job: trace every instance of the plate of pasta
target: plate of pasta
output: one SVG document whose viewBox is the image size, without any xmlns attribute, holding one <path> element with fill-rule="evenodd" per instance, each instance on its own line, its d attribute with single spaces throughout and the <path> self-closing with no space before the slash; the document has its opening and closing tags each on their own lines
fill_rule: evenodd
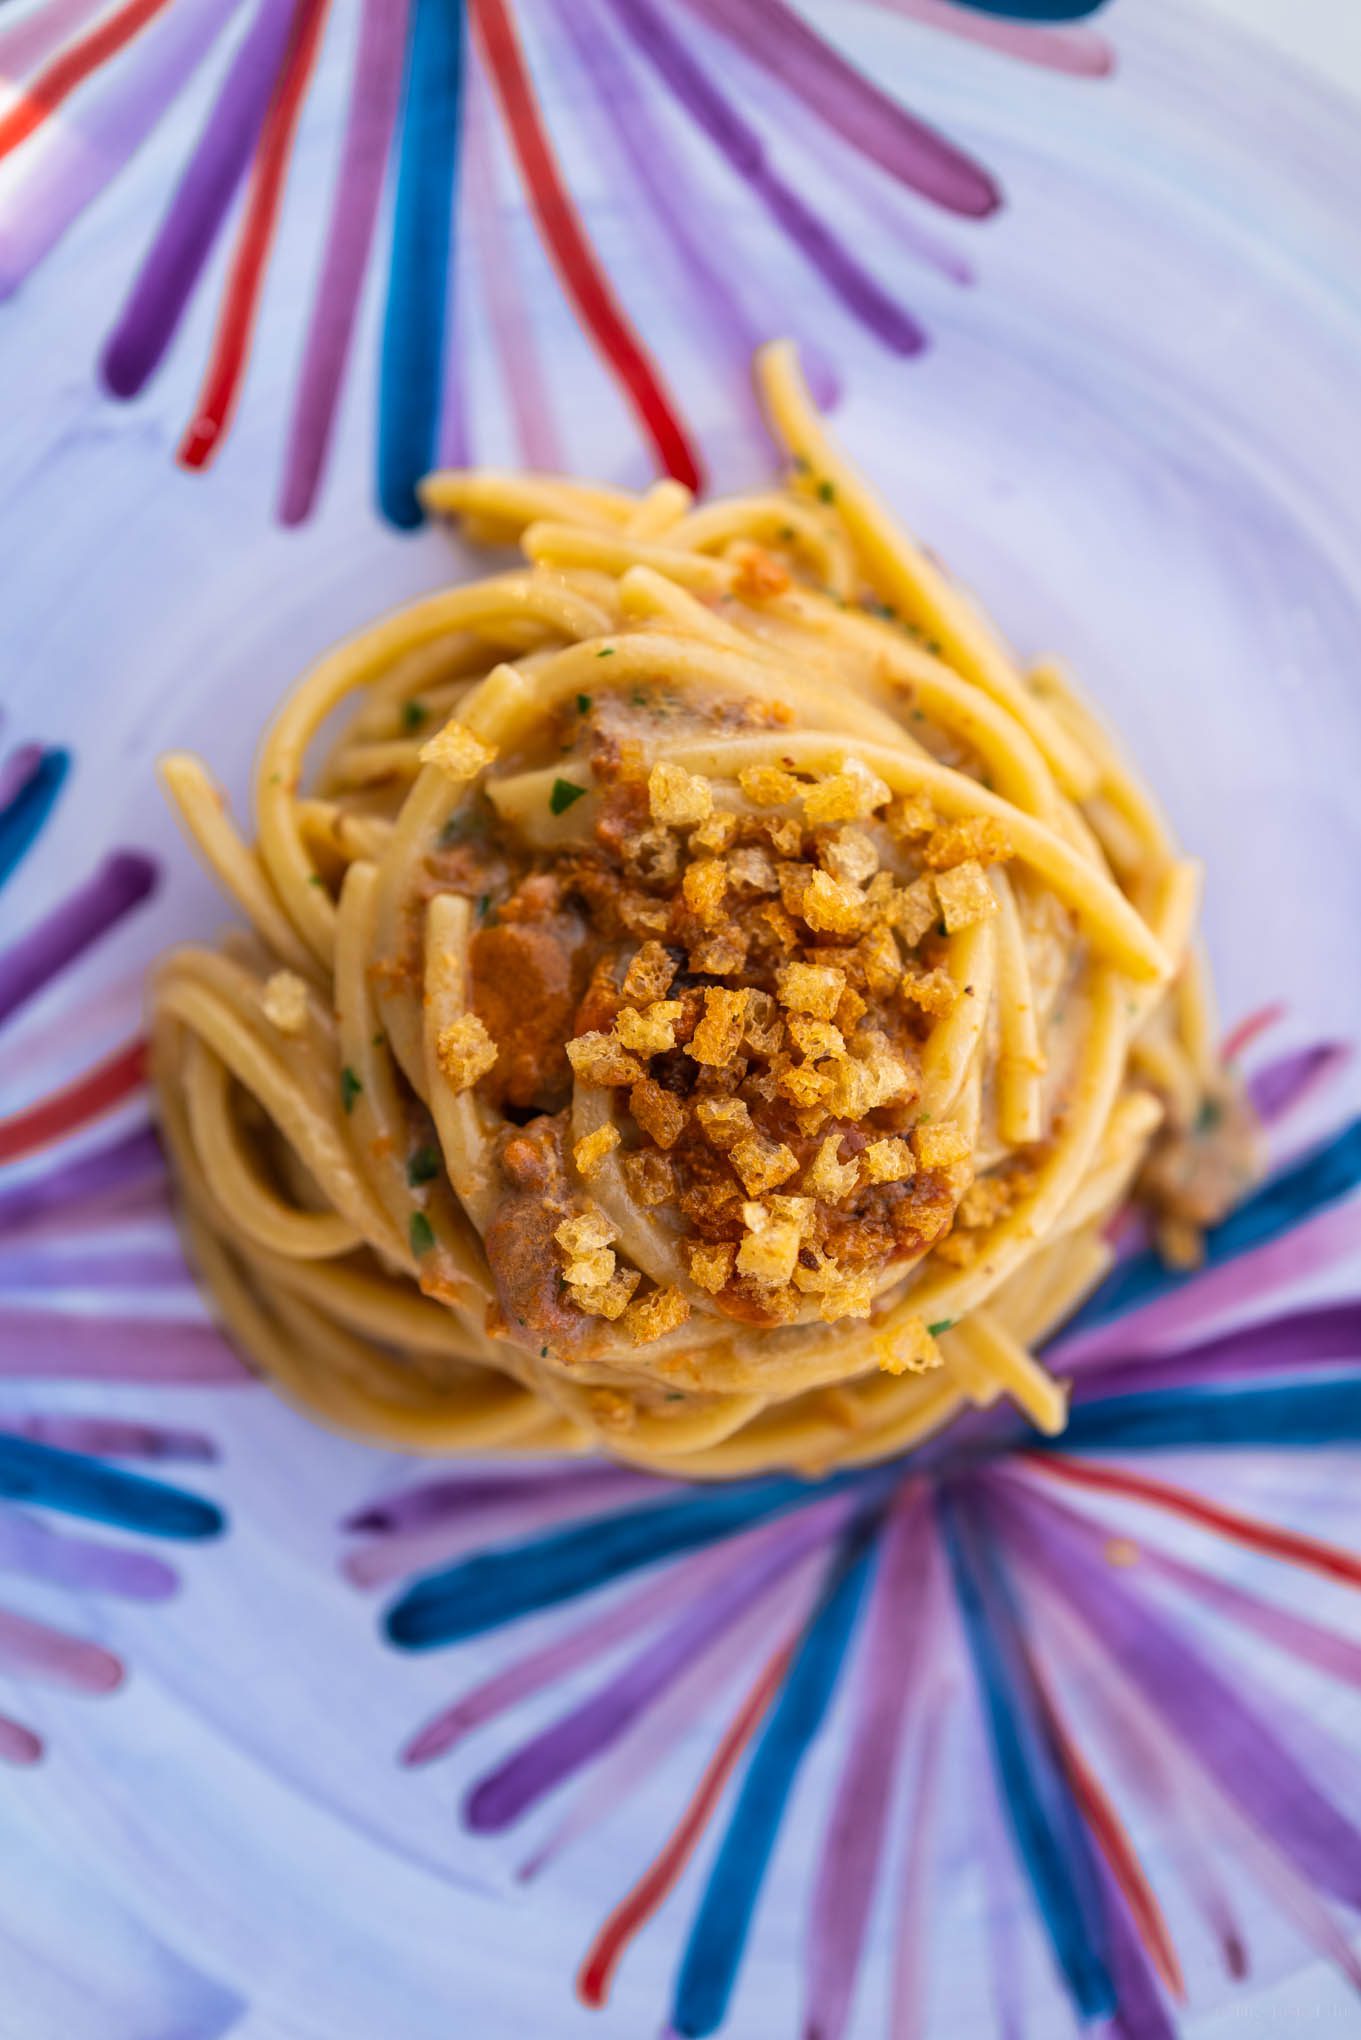
<svg viewBox="0 0 1361 2040">
<path fill-rule="evenodd" d="M 542 2032 L 841 2039 L 1350 2030 L 1361 1892 L 1358 1113 L 1354 648 L 1354 102 L 1201 6 L 502 0 L 97 7 L 19 0 L 0 21 L 0 370 L 0 526 L 8 583 L 0 798 L 0 1817 L 6 1945 L 24 2040 L 348 2040 Z"/>
</svg>

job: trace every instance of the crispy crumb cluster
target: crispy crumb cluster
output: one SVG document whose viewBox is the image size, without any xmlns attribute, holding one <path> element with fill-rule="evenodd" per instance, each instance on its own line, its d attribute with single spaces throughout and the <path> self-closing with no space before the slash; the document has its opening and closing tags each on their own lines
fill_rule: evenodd
<svg viewBox="0 0 1361 2040">
<path fill-rule="evenodd" d="M 815 776 L 778 763 L 743 766 L 733 782 L 717 782 L 666 759 L 644 769 L 641 746 L 615 743 L 596 757 L 601 796 L 593 847 L 555 865 L 556 898 L 586 914 L 598 954 L 565 1054 L 577 1093 L 609 1092 L 609 1120 L 573 1142 L 572 1157 L 582 1184 L 594 1184 L 608 1165 L 636 1208 L 661 1214 L 677 1252 L 680 1281 L 653 1285 L 624 1263 L 613 1230 L 597 1212 L 573 1215 L 555 1233 L 569 1303 L 587 1316 L 618 1320 L 636 1344 L 680 1330 L 694 1303 L 757 1325 L 869 1317 L 876 1291 L 950 1236 L 960 1199 L 971 1191 L 971 1140 L 959 1125 L 919 1117 L 921 1046 L 964 991 L 946 965 L 947 937 L 997 910 L 987 868 L 1012 854 L 1003 832 L 992 820 L 942 821 L 923 799 L 900 799 L 853 755 Z M 936 1364 L 913 1334 L 881 1363 L 895 1368 Z"/>
</svg>

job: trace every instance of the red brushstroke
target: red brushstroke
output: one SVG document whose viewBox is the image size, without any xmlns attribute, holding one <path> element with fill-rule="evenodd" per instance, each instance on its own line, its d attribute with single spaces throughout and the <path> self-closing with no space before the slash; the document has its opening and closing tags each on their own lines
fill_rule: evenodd
<svg viewBox="0 0 1361 2040">
<path fill-rule="evenodd" d="M 588 2006 L 598 2009 L 605 2004 L 614 1973 L 627 1947 L 673 1889 L 690 1858 L 744 1749 L 753 1737 L 784 1678 L 794 1648 L 792 1640 L 777 1650 L 761 1672 L 713 1753 L 679 1825 L 643 1875 L 608 1916 L 584 1959 L 575 1984 L 579 1998 Z"/>
<path fill-rule="evenodd" d="M 0 121 L 0 160 L 36 132 L 82 82 L 120 51 L 168 5 L 170 0 L 129 0 L 127 4 L 59 54 L 37 77 Z"/>
<path fill-rule="evenodd" d="M 641 343 L 616 300 L 572 204 L 540 115 L 514 25 L 502 0 L 471 0 L 471 12 L 483 47 L 486 62 L 543 242 L 576 309 L 632 404 L 667 473 L 693 489 L 701 485 L 701 471 L 697 453 Z"/>
<path fill-rule="evenodd" d="M 96 1119 L 122 1103 L 142 1085 L 145 1076 L 146 1046 L 139 1038 L 83 1075 L 33 1106 L 0 1121 L 0 1162 L 11 1161 L 33 1152 Z"/>
<path fill-rule="evenodd" d="M 225 438 L 247 364 L 263 281 L 276 229 L 296 128 L 320 44 L 329 0 L 298 0 L 288 43 L 258 143 L 246 205 L 209 362 L 194 414 L 177 451 L 177 461 L 186 468 L 201 469 L 209 465 Z"/>
<path fill-rule="evenodd" d="M 1247 1547 L 1354 1586 L 1361 1586 L 1361 1556 L 1311 1537 L 1263 1522 L 1172 1485 L 1121 1469 L 1040 1454 L 1024 1454 L 1023 1459 L 1029 1469 L 1070 1484 L 1121 1495 L 1150 1504 L 1208 1528 Z"/>
<path fill-rule="evenodd" d="M 1265 1006 L 1247 1015 L 1224 1039 L 1221 1049 L 1222 1060 L 1227 1063 L 1237 1061 L 1251 1044 L 1285 1017 L 1287 1007 L 1278 1003 Z"/>
<path fill-rule="evenodd" d="M 1066 1729 L 1034 1661 L 1027 1660 L 1055 1747 L 1081 1812 L 1128 1907 L 1133 1924 L 1159 1977 L 1177 2002 L 1186 2002 L 1186 1985 L 1180 1962 L 1165 1916 L 1117 1810 Z"/>
</svg>

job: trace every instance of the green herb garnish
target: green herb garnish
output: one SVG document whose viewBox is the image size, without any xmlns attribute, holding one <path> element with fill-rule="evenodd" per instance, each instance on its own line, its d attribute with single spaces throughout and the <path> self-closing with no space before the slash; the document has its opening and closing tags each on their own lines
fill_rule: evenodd
<svg viewBox="0 0 1361 2040">
<path fill-rule="evenodd" d="M 554 815 L 560 815 L 586 794 L 587 789 L 560 777 L 554 781 L 549 800 L 550 811 Z"/>
<path fill-rule="evenodd" d="M 402 706 L 402 728 L 409 733 L 413 733 L 421 728 L 428 716 L 428 711 L 424 704 L 417 700 L 408 700 Z"/>
<path fill-rule="evenodd" d="M 948 1318 L 929 1324 L 927 1328 L 930 1336 L 936 1337 L 952 1328 L 954 1321 Z"/>
<path fill-rule="evenodd" d="M 586 694 L 578 694 L 576 698 L 576 705 L 579 713 L 584 716 L 589 712 L 592 706 L 592 697 Z"/>
<path fill-rule="evenodd" d="M 614 655 L 614 647 L 605 647 L 597 651 L 596 658 L 603 658 Z"/>
<path fill-rule="evenodd" d="M 836 500 L 836 491 L 835 484 L 829 479 L 824 478 L 818 482 L 817 493 L 819 498 L 822 502 L 830 504 Z"/>
<path fill-rule="evenodd" d="M 1223 1116 L 1223 1104 L 1218 1098 L 1206 1097 L 1200 1107 L 1196 1122 L 1196 1130 L 1203 1133 L 1213 1130 L 1220 1122 Z"/>
<path fill-rule="evenodd" d="M 417 1210 L 411 1213 L 409 1224 L 409 1238 L 412 1253 L 419 1257 L 429 1252 L 435 1245 L 435 1235 L 428 1219 L 423 1211 Z"/>
<path fill-rule="evenodd" d="M 385 1042 L 385 1036 L 382 1030 L 378 1030 L 371 1036 L 371 1044 L 376 1047 L 382 1047 Z"/>
<path fill-rule="evenodd" d="M 347 1065 L 341 1068 L 339 1083 L 342 1106 L 347 1115 L 351 1113 L 356 1099 L 363 1089 L 362 1084 L 351 1067 Z"/>
<path fill-rule="evenodd" d="M 407 1170 L 408 1183 L 413 1187 L 418 1187 L 435 1179 L 440 1174 L 442 1163 L 440 1151 L 431 1145 L 423 1145 L 414 1151 L 408 1159 Z"/>
<path fill-rule="evenodd" d="M 312 886 L 323 887 L 325 882 L 320 874 L 315 872 L 309 875 L 308 882 Z"/>
</svg>

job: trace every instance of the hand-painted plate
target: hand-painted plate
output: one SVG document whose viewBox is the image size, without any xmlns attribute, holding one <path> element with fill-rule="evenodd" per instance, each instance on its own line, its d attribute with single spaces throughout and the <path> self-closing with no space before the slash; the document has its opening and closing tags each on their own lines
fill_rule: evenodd
<svg viewBox="0 0 1361 2040">
<path fill-rule="evenodd" d="M 1355 109 L 1190 5 L 898 0 L 788 12 L 781 0 L 469 0 L 15 0 L 0 21 L 0 541 L 4 569 L 0 1011 L 0 1864 L 5 2030 L 28 2040 L 436 2040 L 452 2033 L 1046 2036 L 1104 2017 L 1124 2036 L 1352 2030 L 1361 1878 L 1357 1478 L 1356 1083 L 1344 1050 L 1359 1008 L 1358 351 Z M 852 453 L 1033 653 L 1061 652 L 1120 725 L 1208 873 L 1206 924 L 1225 1014 L 1271 1132 L 1274 1175 L 1185 1281 L 1132 1254 L 1062 1349 L 1079 1389 L 1071 1434 L 1041 1456 L 1002 1422 L 825 1495 L 769 1483 L 690 1495 L 607 1470 L 432 1469 L 315 1432 L 246 1378 L 208 1323 L 179 1261 L 140 1078 L 141 974 L 161 944 L 215 926 L 220 906 L 160 808 L 155 753 L 199 747 L 241 803 L 257 728 L 304 661 L 376 611 L 465 568 L 439 533 L 413 532 L 415 476 L 436 457 L 748 482 L 771 460 L 744 377 L 750 347 L 793 331 Z"/>
</svg>

